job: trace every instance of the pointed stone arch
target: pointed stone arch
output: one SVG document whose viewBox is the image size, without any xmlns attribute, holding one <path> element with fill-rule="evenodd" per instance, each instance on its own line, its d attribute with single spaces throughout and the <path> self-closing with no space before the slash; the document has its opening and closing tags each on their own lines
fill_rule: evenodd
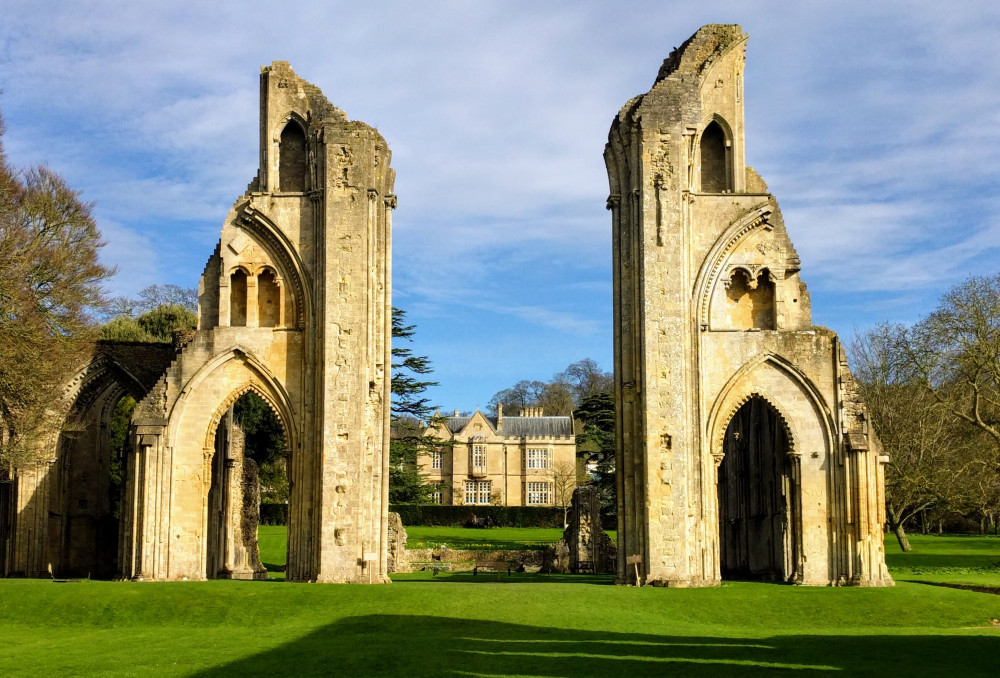
<svg viewBox="0 0 1000 678">
<path fill-rule="evenodd" d="M 281 424 L 286 440 L 286 447 L 290 447 L 292 436 L 291 422 L 285 419 L 290 415 L 283 413 L 283 409 L 275 400 L 268 389 L 264 388 L 257 382 L 248 380 L 243 384 L 235 388 L 232 392 L 218 407 L 210 420 L 206 436 L 206 449 L 210 447 L 215 434 L 216 429 L 229 409 L 242 397 L 248 393 L 253 393 L 261 398 L 267 406 L 275 415 Z"/>
<path fill-rule="evenodd" d="M 278 190 L 283 193 L 290 192 L 304 192 L 309 189 L 308 144 L 308 125 L 301 117 L 295 114 L 290 114 L 277 131 L 278 155 Z"/>
<path fill-rule="evenodd" d="M 296 329 L 305 329 L 313 315 L 313 303 L 311 298 L 309 281 L 304 264 L 283 230 L 279 228 L 266 216 L 255 209 L 248 201 L 238 209 L 235 223 L 242 228 L 251 233 L 271 257 L 286 286 L 290 289 L 293 308 L 286 308 L 284 313 L 286 325 Z"/>
<path fill-rule="evenodd" d="M 732 375 L 717 395 L 707 417 L 705 434 L 711 446 L 711 454 L 715 454 L 720 447 L 728 423 L 732 417 L 750 398 L 757 396 L 767 401 L 775 410 L 788 429 L 790 447 L 793 454 L 802 454 L 798 445 L 801 440 L 796 422 L 801 420 L 789 412 L 782 399 L 775 391 L 775 383 L 765 384 L 763 380 L 753 383 L 752 376 L 764 366 L 770 366 L 796 386 L 814 410 L 822 427 L 823 437 L 827 451 L 833 448 L 835 427 L 830 409 L 821 393 L 807 376 L 785 357 L 769 352 L 764 352 L 746 363 Z"/>
<path fill-rule="evenodd" d="M 236 390 L 231 387 L 225 389 L 230 393 L 221 400 L 228 403 L 224 409 L 220 405 L 214 408 L 212 420 L 217 425 L 222 413 L 245 392 L 252 390 L 263 398 L 270 408 L 274 410 L 285 427 L 286 439 L 289 449 L 293 449 L 297 442 L 297 434 L 290 397 L 282 383 L 261 359 L 243 345 L 234 345 L 219 353 L 201 367 L 182 388 L 180 396 L 167 415 L 172 437 L 176 437 L 185 406 L 192 395 L 221 368 L 233 361 L 243 362 L 250 372 L 250 378 L 241 380 Z"/>
<path fill-rule="evenodd" d="M 774 207 L 766 201 L 749 211 L 740 218 L 734 221 L 730 225 L 717 240 L 705 258 L 697 276 L 692 291 L 692 297 L 697 305 L 698 321 L 702 329 L 707 329 L 710 321 L 710 309 L 712 293 L 725 271 L 725 265 L 732 253 L 744 239 L 761 229 L 771 229 L 770 218 Z"/>
<path fill-rule="evenodd" d="M 708 121 L 702 130 L 698 140 L 699 167 L 699 188 L 702 193 L 730 193 L 734 188 L 733 165 L 733 138 L 732 129 L 723 117 L 716 113 Z"/>
</svg>

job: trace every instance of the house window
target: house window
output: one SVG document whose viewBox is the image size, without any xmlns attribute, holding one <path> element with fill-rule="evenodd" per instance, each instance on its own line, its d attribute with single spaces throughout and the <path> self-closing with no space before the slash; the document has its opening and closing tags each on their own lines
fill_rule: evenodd
<svg viewBox="0 0 1000 678">
<path fill-rule="evenodd" d="M 490 503 L 491 485 L 491 481 L 466 481 L 465 486 L 465 504 L 473 504 L 486 505 Z"/>
<path fill-rule="evenodd" d="M 438 448 L 431 451 L 431 469 L 442 469 L 442 452 L 440 448 Z"/>
<path fill-rule="evenodd" d="M 487 446 L 484 444 L 474 444 L 472 448 L 472 466 L 476 469 L 485 469 L 487 464 Z"/>
<path fill-rule="evenodd" d="M 527 449 L 526 454 L 526 469 L 546 469 L 551 467 L 551 459 L 550 450 L 546 449 Z"/>
<path fill-rule="evenodd" d="M 545 482 L 530 482 L 526 484 L 527 488 L 527 505 L 546 505 L 551 503 L 550 485 Z"/>
<path fill-rule="evenodd" d="M 442 490 L 434 490 L 432 493 L 432 503 L 437 504 L 443 504 Z"/>
</svg>

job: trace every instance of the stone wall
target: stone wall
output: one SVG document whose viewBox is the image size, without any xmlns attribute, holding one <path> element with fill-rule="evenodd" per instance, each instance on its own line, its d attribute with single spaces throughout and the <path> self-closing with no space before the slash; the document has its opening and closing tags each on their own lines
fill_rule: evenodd
<svg viewBox="0 0 1000 678">
<path fill-rule="evenodd" d="M 387 568 L 388 573 L 409 572 L 409 566 L 406 547 L 407 539 L 407 534 L 399 514 L 394 512 L 389 512 Z"/>
<path fill-rule="evenodd" d="M 16 472 L 15 519 L 0 538 L 5 543 L 4 574 L 86 573 L 97 567 L 130 579 L 188 580 L 233 573 L 229 566 L 216 568 L 209 562 L 211 534 L 210 506 L 216 429 L 234 402 L 252 390 L 274 410 L 285 431 L 291 488 L 287 578 L 292 581 L 387 582 L 389 380 L 391 321 L 391 215 L 396 203 L 390 148 L 375 128 L 350 119 L 326 99 L 318 88 L 298 77 L 286 61 L 262 68 L 259 136 L 261 164 L 257 174 L 223 220 L 220 237 L 199 281 L 198 329 L 179 333 L 171 345 L 103 343 L 67 387 L 68 410 L 86 422 L 76 440 L 54 443 L 51 462 Z M 109 411 L 126 392 L 139 401 L 133 415 L 116 559 L 102 552 L 101 517 L 106 515 L 106 423 Z M 230 467 L 229 504 L 234 510 L 247 498 L 235 488 L 251 465 Z M 239 538 L 232 549 L 216 548 L 215 555 L 244 549 L 245 570 L 258 572 L 253 543 Z M 230 538 L 237 533 L 234 513 L 226 515 Z"/>
</svg>

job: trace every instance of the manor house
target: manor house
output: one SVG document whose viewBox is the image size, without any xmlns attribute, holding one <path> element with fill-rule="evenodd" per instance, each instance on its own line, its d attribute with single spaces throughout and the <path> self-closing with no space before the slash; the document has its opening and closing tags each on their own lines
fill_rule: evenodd
<svg viewBox="0 0 1000 678">
<path fill-rule="evenodd" d="M 504 415 L 502 405 L 498 405 L 495 415 L 487 415 L 478 410 L 470 416 L 460 416 L 458 412 L 429 427 L 427 434 L 436 437 L 443 444 L 418 456 L 418 467 L 426 474 L 427 482 L 440 486 L 434 497 L 438 503 L 458 505 L 550 506 L 567 505 L 576 486 L 576 447 L 572 416 L 546 416 L 541 408 L 524 408 L 515 416 Z"/>
</svg>

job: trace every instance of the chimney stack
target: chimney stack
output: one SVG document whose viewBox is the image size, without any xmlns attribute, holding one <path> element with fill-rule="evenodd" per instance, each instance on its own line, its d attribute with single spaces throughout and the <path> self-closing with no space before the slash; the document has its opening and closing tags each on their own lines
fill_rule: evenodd
<svg viewBox="0 0 1000 678">
<path fill-rule="evenodd" d="M 497 403 L 497 420 L 496 429 L 498 433 L 502 430 L 503 422 L 503 407 L 502 403 Z"/>
</svg>

